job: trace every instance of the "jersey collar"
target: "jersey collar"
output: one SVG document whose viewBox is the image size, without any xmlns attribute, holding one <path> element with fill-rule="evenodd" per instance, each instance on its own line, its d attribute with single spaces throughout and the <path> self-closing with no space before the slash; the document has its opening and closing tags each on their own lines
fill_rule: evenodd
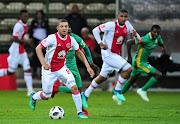
<svg viewBox="0 0 180 124">
<path fill-rule="evenodd" d="M 62 40 L 66 40 L 67 38 L 67 34 L 65 38 L 62 38 L 57 31 L 58 37 Z"/>
<path fill-rule="evenodd" d="M 117 21 L 117 25 L 122 28 L 126 25 L 121 26 L 121 24 L 120 26 L 118 20 L 115 21 Z"/>
<path fill-rule="evenodd" d="M 28 26 L 26 24 L 21 21 L 23 20 L 19 20 L 19 22 L 24 26 Z"/>
<path fill-rule="evenodd" d="M 149 35 L 152 40 L 153 38 L 151 32 L 149 32 Z"/>
</svg>

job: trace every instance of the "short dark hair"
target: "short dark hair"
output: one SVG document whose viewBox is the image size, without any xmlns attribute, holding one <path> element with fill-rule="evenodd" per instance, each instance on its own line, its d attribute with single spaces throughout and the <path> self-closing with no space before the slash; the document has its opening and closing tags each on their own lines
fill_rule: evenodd
<svg viewBox="0 0 180 124">
<path fill-rule="evenodd" d="M 22 13 L 27 13 L 29 12 L 25 9 L 24 9 L 20 11 L 20 15 L 24 14 Z"/>
<path fill-rule="evenodd" d="M 128 15 L 128 11 L 126 9 L 123 9 L 119 10 L 118 14 L 123 13 L 127 13 Z"/>
<path fill-rule="evenodd" d="M 153 29 L 161 30 L 161 27 L 158 25 L 154 25 L 151 27 L 151 31 L 153 31 Z"/>
<path fill-rule="evenodd" d="M 59 26 L 59 23 L 63 22 L 67 22 L 69 26 L 69 24 L 68 21 L 65 19 L 59 19 L 58 24 Z"/>
</svg>

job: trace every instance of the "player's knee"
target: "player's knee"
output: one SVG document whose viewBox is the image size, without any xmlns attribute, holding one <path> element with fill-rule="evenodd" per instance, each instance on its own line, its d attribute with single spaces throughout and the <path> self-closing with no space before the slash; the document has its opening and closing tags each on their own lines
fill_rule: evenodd
<svg viewBox="0 0 180 124">
<path fill-rule="evenodd" d="M 162 77 L 162 73 L 159 71 L 157 73 L 156 72 L 154 76 L 157 80 L 160 79 Z"/>
<path fill-rule="evenodd" d="M 71 92 L 74 93 L 78 92 L 78 90 L 77 85 L 75 85 L 71 87 Z"/>
</svg>

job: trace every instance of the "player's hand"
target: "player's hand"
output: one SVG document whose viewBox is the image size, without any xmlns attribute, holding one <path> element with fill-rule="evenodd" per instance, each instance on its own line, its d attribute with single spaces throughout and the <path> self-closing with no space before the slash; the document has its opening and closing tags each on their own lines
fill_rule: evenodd
<svg viewBox="0 0 180 124">
<path fill-rule="evenodd" d="M 96 76 L 97 75 L 100 73 L 100 69 L 97 65 L 92 62 L 94 61 L 89 62 L 89 63 L 91 67 L 95 72 Z"/>
<path fill-rule="evenodd" d="M 164 55 L 166 52 L 166 51 L 164 47 L 160 47 L 160 48 Z"/>
<path fill-rule="evenodd" d="M 128 57 L 127 62 L 131 64 L 132 64 L 132 57 Z"/>
<path fill-rule="evenodd" d="M 90 67 L 88 68 L 87 69 L 88 73 L 89 73 L 91 78 L 92 78 L 96 75 L 95 74 L 91 67 Z"/>
<path fill-rule="evenodd" d="M 106 44 L 100 43 L 99 46 L 100 44 L 100 48 L 105 50 L 108 49 L 108 45 Z"/>
<path fill-rule="evenodd" d="M 41 66 L 46 70 L 49 70 L 50 68 L 51 67 L 47 64 L 45 64 Z"/>
<path fill-rule="evenodd" d="M 134 30 L 132 30 L 132 36 L 137 37 L 136 31 Z"/>
</svg>

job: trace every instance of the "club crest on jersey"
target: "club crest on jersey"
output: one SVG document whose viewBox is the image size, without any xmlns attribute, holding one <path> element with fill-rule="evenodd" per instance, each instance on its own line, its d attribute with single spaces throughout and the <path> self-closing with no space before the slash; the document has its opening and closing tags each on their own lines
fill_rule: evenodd
<svg viewBox="0 0 180 124">
<path fill-rule="evenodd" d="M 66 46 L 68 48 L 72 47 L 71 46 L 70 43 L 67 43 Z"/>
<path fill-rule="evenodd" d="M 65 50 L 63 50 L 59 52 L 57 58 L 60 59 L 64 59 L 66 54 Z"/>
<path fill-rule="evenodd" d="M 128 32 L 126 28 L 124 28 L 123 31 L 125 34 Z"/>
</svg>

